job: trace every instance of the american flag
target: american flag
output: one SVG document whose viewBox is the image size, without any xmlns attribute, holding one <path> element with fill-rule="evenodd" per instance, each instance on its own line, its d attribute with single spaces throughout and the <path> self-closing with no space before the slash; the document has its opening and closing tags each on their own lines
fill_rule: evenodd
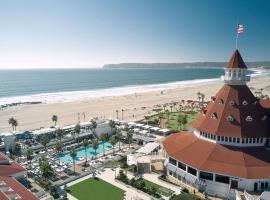
<svg viewBox="0 0 270 200">
<path fill-rule="evenodd" d="M 243 33 L 244 29 L 244 26 L 242 24 L 238 24 L 237 33 L 240 34 L 238 33 Z"/>
</svg>

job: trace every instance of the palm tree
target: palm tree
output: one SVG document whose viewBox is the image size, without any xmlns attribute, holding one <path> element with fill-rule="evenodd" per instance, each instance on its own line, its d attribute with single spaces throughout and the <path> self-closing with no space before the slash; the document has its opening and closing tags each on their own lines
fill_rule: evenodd
<svg viewBox="0 0 270 200">
<path fill-rule="evenodd" d="M 92 119 L 91 122 L 90 128 L 93 134 L 96 136 L 95 129 L 96 131 L 97 126 L 97 122 L 96 121 Z"/>
<path fill-rule="evenodd" d="M 117 129 L 116 128 L 116 133 L 118 138 L 119 146 L 119 152 L 121 149 L 121 144 L 120 144 L 121 142 L 121 138 L 122 134 L 121 130 Z"/>
<path fill-rule="evenodd" d="M 200 102 L 201 98 L 201 93 L 199 92 L 197 92 L 198 101 Z"/>
<path fill-rule="evenodd" d="M 77 136 L 77 142 L 79 146 L 79 135 L 81 132 L 81 128 L 80 124 L 77 124 L 74 129 L 75 132 Z M 76 139 L 75 138 L 75 140 L 76 140 Z"/>
<path fill-rule="evenodd" d="M 98 139 L 94 139 L 96 140 L 93 140 L 92 145 L 93 150 L 94 148 L 95 154 L 96 155 L 97 154 L 96 151 L 98 148 L 99 144 Z"/>
<path fill-rule="evenodd" d="M 119 110 L 116 110 L 116 119 L 120 118 L 119 117 Z"/>
<path fill-rule="evenodd" d="M 18 126 L 18 123 L 16 119 L 12 117 L 11 118 L 10 117 L 8 121 L 9 125 L 13 126 L 12 127 L 12 130 L 15 131 L 16 131 L 16 127 Z"/>
<path fill-rule="evenodd" d="M 111 136 L 109 141 L 110 143 L 113 147 L 113 154 L 116 152 L 114 151 L 115 149 L 115 144 L 117 143 L 117 139 L 114 134 L 113 136 Z"/>
<path fill-rule="evenodd" d="M 30 167 L 32 170 L 32 161 L 34 157 L 33 154 L 33 150 L 34 149 L 28 148 L 26 152 L 26 157 L 27 161 L 30 161 Z"/>
<path fill-rule="evenodd" d="M 57 115 L 53 115 L 52 118 L 53 123 L 54 121 L 54 126 L 56 126 L 58 120 L 58 116 Z"/>
<path fill-rule="evenodd" d="M 72 148 L 69 152 L 69 154 L 73 161 L 73 169 L 75 175 L 75 159 L 77 155 L 77 153 L 75 148 Z"/>
<path fill-rule="evenodd" d="M 180 129 L 182 127 L 183 129 L 183 127 L 187 122 L 187 116 L 185 115 L 178 115 L 177 120 L 177 121 L 180 126 Z"/>
<path fill-rule="evenodd" d="M 89 145 L 89 141 L 86 139 L 83 140 L 83 144 L 85 151 L 85 159 L 86 157 L 85 165 L 86 167 L 87 161 L 87 148 Z"/>
<path fill-rule="evenodd" d="M 19 156 L 20 156 L 22 151 L 21 150 L 21 144 L 18 142 L 15 143 L 14 152 L 13 151 L 14 155 Z"/>
<path fill-rule="evenodd" d="M 121 109 L 122 113 L 122 121 L 124 118 L 124 109 Z"/>
<path fill-rule="evenodd" d="M 41 170 L 42 175 L 45 179 L 49 179 L 53 174 L 53 171 L 50 164 L 49 163 L 48 159 L 47 159 L 43 154 L 39 160 L 40 172 Z"/>
<path fill-rule="evenodd" d="M 56 133 L 57 137 L 60 141 L 61 142 L 62 142 L 63 134 L 63 130 L 59 128 L 56 130 Z"/>
<path fill-rule="evenodd" d="M 55 149 L 57 153 L 63 152 L 61 151 L 63 150 L 62 143 L 60 141 L 57 141 L 55 145 Z M 59 160 L 59 165 L 60 163 L 60 158 Z"/>
<path fill-rule="evenodd" d="M 42 137 L 41 135 L 40 142 L 42 146 L 43 146 L 45 151 L 47 151 L 47 145 L 50 141 L 50 139 L 47 135 L 43 135 Z"/>
<path fill-rule="evenodd" d="M 127 138 L 129 146 L 129 150 L 130 148 L 130 147 L 133 137 L 133 131 L 132 130 L 128 130 L 127 134 Z"/>
<path fill-rule="evenodd" d="M 106 134 L 102 133 L 100 136 L 100 140 L 102 141 L 103 149 L 103 155 L 105 155 L 105 150 L 104 143 L 106 142 L 107 138 Z"/>
<path fill-rule="evenodd" d="M 111 131 L 112 134 L 113 132 L 114 127 L 115 129 L 115 122 L 113 120 L 109 120 L 109 124 Z"/>
</svg>

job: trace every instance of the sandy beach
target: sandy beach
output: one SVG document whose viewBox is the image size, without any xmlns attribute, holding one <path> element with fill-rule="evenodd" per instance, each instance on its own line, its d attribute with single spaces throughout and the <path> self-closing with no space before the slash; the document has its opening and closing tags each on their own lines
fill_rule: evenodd
<svg viewBox="0 0 270 200">
<path fill-rule="evenodd" d="M 19 125 L 16 130 L 23 131 L 37 129 L 41 127 L 47 127 L 52 126 L 51 116 L 55 113 L 58 117 L 58 125 L 62 126 L 78 123 L 78 113 L 80 113 L 80 121 L 83 122 L 84 118 L 82 113 L 85 113 L 85 121 L 88 121 L 91 117 L 106 118 L 116 118 L 116 110 L 119 110 L 119 119 L 122 119 L 122 114 L 121 110 L 124 109 L 123 116 L 123 120 L 135 121 L 141 119 L 152 111 L 154 105 L 168 103 L 174 101 L 180 102 L 182 100 L 197 99 L 197 92 L 203 92 L 206 96 L 206 100 L 213 96 L 224 83 L 221 81 L 206 83 L 202 85 L 191 85 L 168 90 L 151 92 L 112 97 L 106 97 L 90 100 L 58 103 L 50 104 L 24 105 L 15 106 L 0 111 L 0 132 L 11 131 L 11 128 L 7 121 L 11 117 L 17 118 Z M 264 88 L 263 94 L 266 94 L 270 96 L 270 76 L 253 78 L 248 85 L 253 88 L 257 89 Z"/>
</svg>

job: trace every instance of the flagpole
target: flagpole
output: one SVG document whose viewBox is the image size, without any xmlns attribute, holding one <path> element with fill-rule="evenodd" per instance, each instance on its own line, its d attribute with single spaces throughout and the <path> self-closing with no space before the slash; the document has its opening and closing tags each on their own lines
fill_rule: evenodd
<svg viewBox="0 0 270 200">
<path fill-rule="evenodd" d="M 237 30 L 236 38 L 235 45 L 236 51 L 238 48 L 238 38 L 239 34 Z"/>
</svg>

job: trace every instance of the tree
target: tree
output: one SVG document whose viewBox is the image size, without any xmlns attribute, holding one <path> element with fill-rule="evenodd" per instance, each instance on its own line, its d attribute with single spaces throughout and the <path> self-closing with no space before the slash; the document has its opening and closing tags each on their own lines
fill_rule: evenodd
<svg viewBox="0 0 270 200">
<path fill-rule="evenodd" d="M 92 148 L 93 148 L 95 152 L 95 156 L 98 154 L 96 152 L 99 146 L 99 144 L 98 139 L 94 139 L 92 143 Z"/>
<path fill-rule="evenodd" d="M 58 153 L 60 153 L 62 150 L 62 143 L 58 141 L 57 141 L 55 145 L 55 148 Z"/>
<path fill-rule="evenodd" d="M 107 140 L 107 138 L 106 134 L 102 133 L 100 136 L 100 140 L 102 141 L 103 149 L 103 155 L 105 155 L 105 149 L 104 144 Z"/>
<path fill-rule="evenodd" d="M 129 150 L 130 148 L 130 146 L 133 139 L 133 131 L 132 130 L 128 130 L 127 133 L 127 139 L 129 146 Z"/>
<path fill-rule="evenodd" d="M 75 175 L 75 161 L 77 154 L 76 150 L 77 149 L 73 148 L 69 151 L 69 154 L 73 161 L 73 169 Z"/>
<path fill-rule="evenodd" d="M 13 126 L 12 127 L 12 130 L 15 131 L 16 131 L 16 127 L 18 126 L 18 123 L 16 119 L 12 117 L 11 118 L 10 117 L 8 121 L 9 125 Z"/>
<path fill-rule="evenodd" d="M 61 140 L 60 141 L 61 143 L 63 136 L 63 130 L 59 128 L 56 130 L 56 133 L 57 139 Z"/>
<path fill-rule="evenodd" d="M 109 120 L 109 124 L 111 131 L 112 134 L 113 132 L 114 127 L 115 129 L 115 122 L 113 120 Z"/>
<path fill-rule="evenodd" d="M 177 121 L 180 126 L 180 128 L 187 123 L 187 116 L 185 115 L 178 115 L 177 117 Z"/>
<path fill-rule="evenodd" d="M 34 149 L 28 148 L 26 152 L 26 157 L 27 161 L 30 161 L 30 167 L 32 170 L 32 161 L 34 157 L 33 154 L 33 150 Z"/>
<path fill-rule="evenodd" d="M 85 163 L 85 167 L 87 164 L 87 148 L 89 145 L 89 143 L 87 139 L 84 139 L 83 142 L 83 146 L 85 150 L 85 156 L 86 160 Z"/>
<path fill-rule="evenodd" d="M 97 126 L 97 122 L 96 121 L 92 119 L 91 122 L 90 128 L 93 134 L 96 136 L 95 129 L 96 131 Z"/>
<path fill-rule="evenodd" d="M 118 142 L 119 145 L 119 152 L 121 149 L 121 138 L 122 134 L 121 130 L 117 129 L 116 128 L 116 132 L 118 139 L 119 144 Z"/>
<path fill-rule="evenodd" d="M 81 128 L 80 124 L 76 124 L 75 128 L 74 129 L 75 132 L 77 136 L 76 139 L 77 137 L 77 142 L 79 146 L 79 135 L 81 132 Z"/>
<path fill-rule="evenodd" d="M 54 126 L 56 126 L 58 120 L 58 116 L 57 115 L 53 115 L 52 118 L 53 123 L 54 121 Z"/>
<path fill-rule="evenodd" d="M 116 152 L 114 151 L 115 149 L 115 144 L 117 143 L 117 139 L 114 134 L 113 136 L 111 136 L 109 141 L 110 143 L 113 147 L 113 154 Z"/>
<path fill-rule="evenodd" d="M 39 160 L 40 171 L 41 171 L 43 177 L 47 179 L 48 179 L 53 175 L 53 171 L 50 164 L 49 163 L 48 159 L 47 159 L 43 154 Z"/>
<path fill-rule="evenodd" d="M 18 142 L 15 143 L 14 151 L 14 155 L 19 156 L 21 155 L 21 144 Z"/>
<path fill-rule="evenodd" d="M 43 146 L 45 151 L 47 151 L 47 146 L 50 141 L 50 140 L 49 136 L 45 135 L 43 135 L 42 137 L 41 135 L 40 142 L 42 146 Z"/>
</svg>

